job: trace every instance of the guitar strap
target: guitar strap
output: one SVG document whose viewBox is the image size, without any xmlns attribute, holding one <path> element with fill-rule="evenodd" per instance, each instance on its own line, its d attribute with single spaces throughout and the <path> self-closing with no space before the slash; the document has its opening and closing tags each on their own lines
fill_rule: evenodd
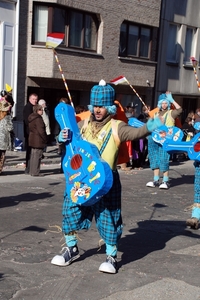
<svg viewBox="0 0 200 300">
<path fill-rule="evenodd" d="M 120 141 L 117 131 L 117 125 L 116 127 L 117 123 L 116 120 L 112 119 L 111 120 L 111 129 L 110 129 L 108 134 L 102 145 L 100 151 L 99 149 L 100 154 L 100 156 L 103 152 L 110 138 L 111 134 L 112 134 L 115 141 L 117 147 L 119 147 L 120 143 Z M 89 120 L 87 117 L 84 121 L 84 123 L 82 129 L 83 131 L 87 128 Z"/>
</svg>

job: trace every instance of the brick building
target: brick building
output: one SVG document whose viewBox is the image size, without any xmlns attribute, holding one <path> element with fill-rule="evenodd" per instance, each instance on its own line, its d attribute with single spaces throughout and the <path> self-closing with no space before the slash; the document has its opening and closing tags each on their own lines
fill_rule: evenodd
<svg viewBox="0 0 200 300">
<path fill-rule="evenodd" d="M 157 60 L 157 42 L 160 14 L 161 0 L 140 0 L 124 1 L 104 0 L 100 1 L 92 0 L 85 1 L 79 0 L 52 0 L 30 1 L 21 1 L 20 11 L 19 38 L 19 56 L 18 79 L 17 108 L 16 113 L 18 122 L 22 121 L 22 111 L 30 93 L 34 92 L 47 101 L 51 114 L 51 123 L 53 128 L 53 112 L 59 97 L 67 97 L 67 93 L 52 49 L 46 48 L 46 39 L 47 33 L 56 32 L 61 32 L 65 34 L 64 40 L 56 50 L 60 64 L 75 106 L 79 104 L 85 105 L 89 104 L 89 96 L 91 87 L 103 78 L 107 82 L 116 77 L 124 75 L 142 98 L 146 104 L 151 104 L 153 100 L 154 85 Z M 117 85 L 116 90 L 116 97 L 124 106 L 131 101 L 139 104 L 138 109 L 139 114 L 142 104 L 128 85 Z"/>
</svg>

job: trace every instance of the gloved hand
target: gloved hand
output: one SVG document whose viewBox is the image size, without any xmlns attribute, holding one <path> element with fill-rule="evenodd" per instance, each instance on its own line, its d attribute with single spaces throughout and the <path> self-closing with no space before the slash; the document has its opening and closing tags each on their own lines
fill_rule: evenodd
<svg viewBox="0 0 200 300">
<path fill-rule="evenodd" d="M 175 101 L 172 97 L 172 94 L 170 92 L 166 92 L 166 97 L 169 102 L 172 103 Z"/>
<path fill-rule="evenodd" d="M 149 132 L 152 132 L 156 129 L 163 125 L 163 123 L 160 117 L 156 116 L 158 117 L 156 117 L 153 119 L 149 119 L 146 124 L 147 128 Z"/>
<path fill-rule="evenodd" d="M 67 129 L 62 129 L 64 130 L 61 130 L 58 136 L 58 142 L 63 143 L 69 140 L 70 140 L 69 135 L 69 129 L 65 130 Z"/>
</svg>

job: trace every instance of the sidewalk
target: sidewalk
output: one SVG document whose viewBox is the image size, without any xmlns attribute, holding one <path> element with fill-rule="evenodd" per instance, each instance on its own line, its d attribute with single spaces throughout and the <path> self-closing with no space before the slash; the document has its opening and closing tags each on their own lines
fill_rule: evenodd
<svg viewBox="0 0 200 300">
<path fill-rule="evenodd" d="M 24 151 L 6 151 L 6 158 L 5 167 L 12 166 L 25 166 L 25 160 L 26 152 Z M 59 164 L 61 161 L 61 156 L 57 154 L 57 146 L 49 146 L 48 145 L 47 150 L 44 154 L 44 158 L 42 161 L 42 165 L 47 164 L 45 165 L 54 164 Z"/>
</svg>

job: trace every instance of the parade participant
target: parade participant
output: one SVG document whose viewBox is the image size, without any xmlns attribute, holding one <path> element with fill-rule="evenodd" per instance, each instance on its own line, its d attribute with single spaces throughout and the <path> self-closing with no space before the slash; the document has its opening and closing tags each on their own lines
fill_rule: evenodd
<svg viewBox="0 0 200 300">
<path fill-rule="evenodd" d="M 0 174 L 2 173 L 3 167 L 4 166 L 6 150 L 11 150 L 12 148 L 11 133 L 13 130 L 13 124 L 11 116 L 9 112 L 11 107 L 10 103 L 9 103 L 4 99 L 0 101 Z"/>
<path fill-rule="evenodd" d="M 162 146 L 154 141 L 150 135 L 148 138 L 148 156 L 150 164 L 150 168 L 154 171 L 154 176 L 153 181 L 148 182 L 146 185 L 148 187 L 153 187 L 153 188 L 157 186 L 161 189 L 169 189 L 169 166 L 170 154 L 163 150 Z M 176 118 L 181 114 L 182 110 L 180 106 L 172 97 L 171 92 L 166 92 L 165 94 L 161 94 L 158 99 L 158 104 L 159 112 L 155 114 L 164 117 L 164 124 L 169 127 L 174 126 Z M 163 179 L 161 185 L 159 182 L 161 171 L 163 174 Z M 171 110 L 170 107 L 172 103 L 176 109 Z"/>
<path fill-rule="evenodd" d="M 113 117 L 116 113 L 117 108 L 114 104 L 115 94 L 115 90 L 102 79 L 99 84 L 94 86 L 91 90 L 90 99 L 90 104 L 88 107 L 91 113 L 90 118 L 78 123 L 83 139 L 97 146 L 99 150 L 103 148 L 101 156 L 109 165 L 112 170 L 113 178 L 113 184 L 108 193 L 100 198 L 98 202 L 90 206 L 78 205 L 72 201 L 66 191 L 64 196 L 62 230 L 65 237 L 66 247 L 64 247 L 61 255 L 55 255 L 50 263 L 60 266 L 66 266 L 70 264 L 75 260 L 79 258 L 79 251 L 77 245 L 77 231 L 90 228 L 93 216 L 95 216 L 96 225 L 100 235 L 106 246 L 106 253 L 107 257 L 105 262 L 100 265 L 99 271 L 109 273 L 116 273 L 117 269 L 117 257 L 118 243 L 122 233 L 121 198 L 121 185 L 117 168 L 117 160 L 119 144 L 124 141 L 136 139 L 146 136 L 156 128 L 162 125 L 160 118 L 150 119 L 145 125 L 140 128 L 134 128 L 122 121 L 114 120 Z M 59 135 L 59 142 L 66 142 L 68 135 L 63 129 Z M 116 140 L 120 141 L 117 146 Z"/>
<path fill-rule="evenodd" d="M 200 218 L 200 161 L 196 161 L 194 162 L 195 172 L 194 190 L 194 203 L 192 207 L 192 209 L 191 218 L 187 219 L 186 224 L 188 226 L 192 228 L 190 229 L 198 229 Z"/>
</svg>

